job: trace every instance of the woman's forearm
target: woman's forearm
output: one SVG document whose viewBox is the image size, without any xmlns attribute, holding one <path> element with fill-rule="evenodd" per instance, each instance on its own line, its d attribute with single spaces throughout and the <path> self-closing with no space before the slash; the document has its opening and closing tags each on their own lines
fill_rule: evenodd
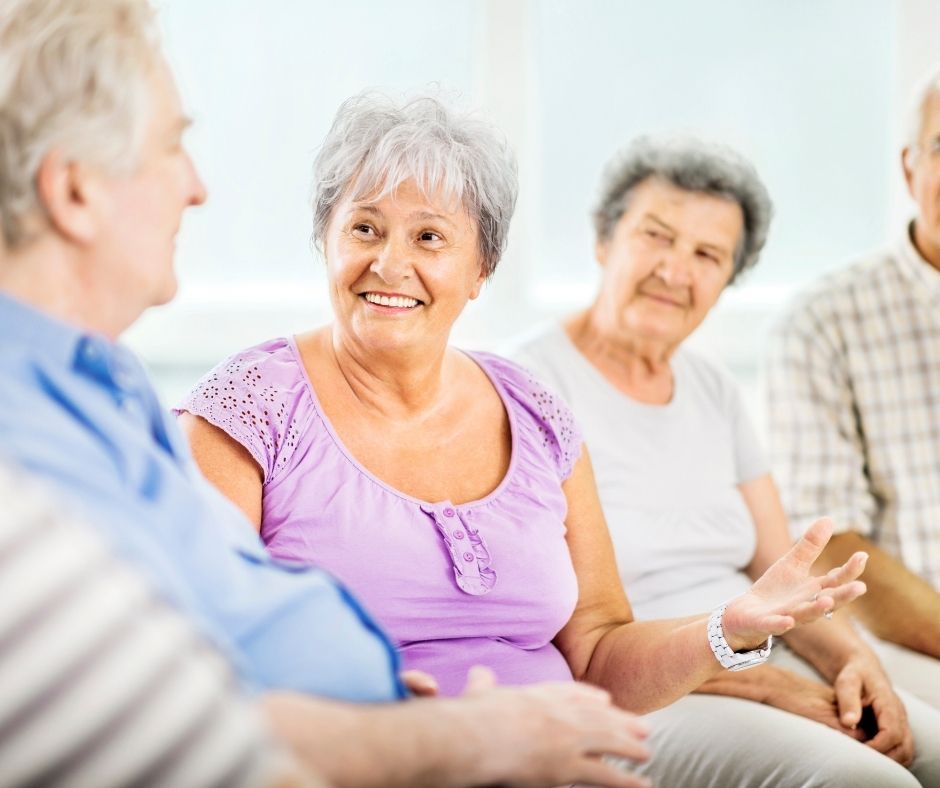
<svg viewBox="0 0 940 788">
<path fill-rule="evenodd" d="M 712 652 L 707 637 L 707 616 L 700 615 L 681 619 L 650 621 L 633 621 L 610 630 L 598 641 L 583 679 L 609 690 L 617 704 L 635 713 L 644 714 L 666 706 L 683 696 L 696 690 L 705 682 L 725 672 Z"/>
<path fill-rule="evenodd" d="M 824 619 L 792 631 L 784 636 L 791 649 L 808 662 L 831 683 L 850 659 L 864 654 L 877 660 L 876 656 L 869 646 L 865 643 L 851 625 L 845 612 L 835 614 L 831 620 Z"/>
<path fill-rule="evenodd" d="M 764 664 L 745 671 L 734 672 L 726 671 L 708 680 L 694 691 L 700 694 L 708 694 L 739 698 L 765 704 L 774 694 L 774 690 L 787 684 L 787 678 L 781 669 L 769 664 Z"/>
</svg>

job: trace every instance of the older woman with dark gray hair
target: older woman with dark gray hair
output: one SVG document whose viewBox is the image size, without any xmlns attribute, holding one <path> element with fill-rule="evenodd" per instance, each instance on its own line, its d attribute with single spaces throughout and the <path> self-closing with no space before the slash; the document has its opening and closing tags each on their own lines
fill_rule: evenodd
<svg viewBox="0 0 940 788">
<path fill-rule="evenodd" d="M 732 150 L 690 139 L 640 138 L 606 168 L 594 215 L 596 257 L 602 268 L 601 285 L 592 306 L 518 344 L 516 358 L 555 386 L 571 407 L 591 448 L 600 500 L 610 530 L 622 584 L 628 585 L 638 619 L 687 615 L 738 596 L 791 549 L 786 520 L 766 462 L 734 381 L 715 365 L 682 345 L 719 299 L 726 286 L 755 264 L 767 238 L 772 202 L 752 165 Z M 940 785 L 940 715 L 914 697 L 899 698 L 874 653 L 840 616 L 791 632 L 766 663 L 747 673 L 729 673 L 710 678 L 691 695 L 652 715 L 656 757 L 645 769 L 657 784 L 692 786 L 780 785 Z"/>
<path fill-rule="evenodd" d="M 400 647 L 414 687 L 453 695 L 462 691 L 471 665 L 487 665 L 504 684 L 585 679 L 606 688 L 625 709 L 642 712 L 662 706 L 730 667 L 744 667 L 766 654 L 772 636 L 810 622 L 861 593 L 862 553 L 826 577 L 811 577 L 809 566 L 828 538 L 829 524 L 822 520 L 791 553 L 719 611 L 680 620 L 636 623 L 619 582 L 586 451 L 568 408 L 525 369 L 491 354 L 462 352 L 447 346 L 451 327 L 469 300 L 476 298 L 501 257 L 516 196 L 516 165 L 506 142 L 489 125 L 426 96 L 403 103 L 366 93 L 344 103 L 315 163 L 314 238 L 325 258 L 335 321 L 330 325 L 243 351 L 213 370 L 183 402 L 183 422 L 202 470 L 257 526 L 269 550 L 278 558 L 315 562 L 336 573 L 367 603 Z M 599 731 L 591 752 L 643 755 L 634 730 Z M 599 760 L 589 783 L 626 785 L 625 776 Z"/>
</svg>

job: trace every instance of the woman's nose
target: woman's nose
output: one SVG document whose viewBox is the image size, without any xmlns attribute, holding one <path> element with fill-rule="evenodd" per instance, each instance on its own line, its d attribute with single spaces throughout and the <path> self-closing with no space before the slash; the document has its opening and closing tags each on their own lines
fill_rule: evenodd
<svg viewBox="0 0 940 788">
<path fill-rule="evenodd" d="M 678 250 L 669 250 L 663 257 L 658 265 L 656 273 L 665 284 L 672 287 L 687 286 L 691 281 L 691 265 L 687 255 Z"/>
<path fill-rule="evenodd" d="M 407 278 L 411 268 L 409 252 L 407 245 L 389 236 L 379 250 L 374 260 L 370 266 L 370 270 L 381 278 L 386 283 L 393 284 Z"/>
</svg>

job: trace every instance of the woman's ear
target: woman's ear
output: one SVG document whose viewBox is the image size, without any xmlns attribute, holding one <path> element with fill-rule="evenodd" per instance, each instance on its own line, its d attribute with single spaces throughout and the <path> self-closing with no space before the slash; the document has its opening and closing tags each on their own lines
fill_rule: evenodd
<svg viewBox="0 0 940 788">
<path fill-rule="evenodd" d="M 36 187 L 38 196 L 47 221 L 53 230 L 73 242 L 86 246 L 96 237 L 101 209 L 100 200 L 104 197 L 100 174 L 83 164 L 67 159 L 60 149 L 52 149 L 41 161 L 36 177 Z"/>
<path fill-rule="evenodd" d="M 599 264 L 603 267 L 606 263 L 608 251 L 608 244 L 606 240 L 597 239 L 595 242 L 594 249 L 595 258 Z"/>
<path fill-rule="evenodd" d="M 479 273 L 477 278 L 474 282 L 469 295 L 469 300 L 475 300 L 479 295 L 482 289 L 482 287 L 488 278 L 482 263 L 479 269 Z"/>
</svg>

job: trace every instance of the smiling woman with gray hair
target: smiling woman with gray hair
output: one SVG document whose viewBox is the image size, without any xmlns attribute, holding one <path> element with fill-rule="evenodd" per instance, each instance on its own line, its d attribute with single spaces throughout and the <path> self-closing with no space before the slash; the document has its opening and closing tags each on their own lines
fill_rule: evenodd
<svg viewBox="0 0 940 788">
<path fill-rule="evenodd" d="M 602 283 L 592 306 L 522 343 L 515 357 L 556 386 L 571 406 L 591 447 L 601 503 L 610 529 L 622 583 L 629 586 L 637 617 L 682 616 L 738 596 L 792 547 L 779 497 L 734 381 L 718 367 L 681 345 L 710 311 L 727 285 L 756 263 L 766 239 L 771 213 L 770 199 L 753 166 L 732 150 L 691 139 L 659 140 L 642 137 L 613 160 L 604 173 L 594 217 L 597 258 L 602 267 Z M 768 662 L 752 671 L 715 676 L 687 697 L 653 715 L 655 759 L 645 769 L 657 784 L 724 787 L 741 785 L 832 786 L 939 785 L 940 775 L 940 714 L 912 697 L 901 702 L 873 651 L 839 618 L 790 632 Z"/>
<path fill-rule="evenodd" d="M 366 93 L 344 103 L 314 165 L 314 236 L 325 258 L 335 321 L 323 328 L 249 349 L 224 362 L 199 383 L 181 406 L 195 456 L 207 476 L 248 515 L 275 557 L 316 562 L 336 573 L 369 605 L 400 646 L 415 689 L 460 693 L 471 665 L 487 665 L 504 684 L 585 679 L 606 688 L 627 709 L 643 712 L 664 705 L 728 667 L 743 667 L 769 648 L 769 637 L 814 620 L 864 591 L 856 579 L 865 562 L 861 553 L 824 579 L 811 577 L 808 566 L 828 537 L 828 523 L 820 522 L 795 549 L 720 611 L 675 621 L 636 623 L 619 583 L 589 461 L 568 408 L 523 368 L 491 354 L 462 352 L 447 346 L 451 327 L 469 300 L 477 297 L 503 251 L 516 193 L 515 161 L 506 143 L 489 125 L 427 97 L 401 103 Z M 636 727 L 600 732 L 590 751 L 643 757 Z M 599 760 L 591 784 L 627 785 L 624 776 Z"/>
<path fill-rule="evenodd" d="M 340 108 L 333 126 L 318 155 L 314 172 L 313 219 L 313 239 L 320 249 L 334 208 L 348 192 L 356 200 L 370 196 L 376 199 L 410 178 L 421 184 L 435 184 L 440 192 L 464 207 L 478 227 L 479 256 L 485 277 L 493 274 L 507 243 L 508 231 L 517 196 L 516 160 L 505 143 L 484 120 L 468 115 L 455 118 L 437 98 L 423 96 L 401 106 L 381 93 L 367 92 L 348 99 Z"/>
</svg>

